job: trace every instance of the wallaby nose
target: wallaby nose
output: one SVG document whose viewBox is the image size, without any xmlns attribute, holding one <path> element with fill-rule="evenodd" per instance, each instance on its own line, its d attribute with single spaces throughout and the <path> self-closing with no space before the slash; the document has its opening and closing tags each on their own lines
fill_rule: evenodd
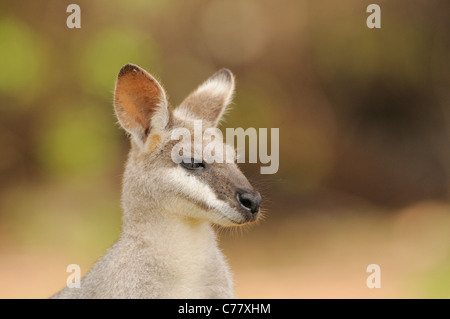
<svg viewBox="0 0 450 319">
<path fill-rule="evenodd" d="M 253 214 L 254 214 L 258 213 L 261 201 L 261 196 L 258 192 L 247 190 L 238 190 L 237 194 L 237 198 L 240 204 L 245 210 L 249 211 Z"/>
</svg>

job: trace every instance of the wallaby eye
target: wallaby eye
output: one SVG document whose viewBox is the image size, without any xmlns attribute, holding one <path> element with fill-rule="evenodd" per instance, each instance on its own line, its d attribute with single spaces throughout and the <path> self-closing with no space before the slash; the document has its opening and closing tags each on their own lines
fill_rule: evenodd
<svg viewBox="0 0 450 319">
<path fill-rule="evenodd" d="M 185 159 L 179 164 L 186 169 L 191 170 L 201 170 L 205 168 L 205 164 L 202 162 L 198 163 L 194 162 L 194 159 L 193 158 L 189 159 Z"/>
</svg>

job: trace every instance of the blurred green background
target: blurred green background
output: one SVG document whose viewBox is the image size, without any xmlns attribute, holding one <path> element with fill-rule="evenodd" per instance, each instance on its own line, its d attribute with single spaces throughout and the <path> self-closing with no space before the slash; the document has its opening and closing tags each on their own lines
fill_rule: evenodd
<svg viewBox="0 0 450 319">
<path fill-rule="evenodd" d="M 265 219 L 256 226 L 220 231 L 222 246 L 235 273 L 237 297 L 252 298 L 450 298 L 450 81 L 449 58 L 450 2 L 441 0 L 375 1 L 381 8 L 381 29 L 366 28 L 367 6 L 374 1 L 252 0 L 208 1 L 197 0 L 75 1 L 81 8 L 81 29 L 66 28 L 66 8 L 73 1 L 1 1 L 0 10 L 0 298 L 47 298 L 65 285 L 67 264 L 77 263 L 85 274 L 120 233 L 120 182 L 129 143 L 113 114 L 112 102 L 115 77 L 122 66 L 131 61 L 160 78 L 174 106 L 216 70 L 227 66 L 237 77 L 237 89 L 233 107 L 222 127 L 280 128 L 280 169 L 276 175 L 259 175 L 259 163 L 241 166 L 263 195 Z M 381 289 L 368 289 L 366 267 L 373 263 L 381 266 Z"/>
</svg>

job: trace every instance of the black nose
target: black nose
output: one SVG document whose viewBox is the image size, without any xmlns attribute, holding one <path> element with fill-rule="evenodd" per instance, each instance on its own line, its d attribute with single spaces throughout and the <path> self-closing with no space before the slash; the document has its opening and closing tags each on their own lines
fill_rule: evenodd
<svg viewBox="0 0 450 319">
<path fill-rule="evenodd" d="M 261 196 L 258 192 L 246 190 L 239 190 L 237 193 L 237 198 L 240 204 L 245 210 L 249 211 L 253 214 L 254 214 L 258 213 L 261 201 Z"/>
</svg>

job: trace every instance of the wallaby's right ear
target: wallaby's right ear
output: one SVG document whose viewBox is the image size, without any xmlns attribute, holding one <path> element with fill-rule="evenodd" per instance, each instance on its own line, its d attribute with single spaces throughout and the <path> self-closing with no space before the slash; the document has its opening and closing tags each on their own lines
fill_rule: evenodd
<svg viewBox="0 0 450 319">
<path fill-rule="evenodd" d="M 136 142 L 143 145 L 147 139 L 148 135 L 156 131 L 163 130 L 167 125 L 169 121 L 170 113 L 165 92 L 161 85 L 147 72 L 138 66 L 131 64 L 126 64 L 120 71 L 116 81 L 114 102 L 115 112 L 120 123 L 125 130 L 130 133 Z"/>
</svg>

